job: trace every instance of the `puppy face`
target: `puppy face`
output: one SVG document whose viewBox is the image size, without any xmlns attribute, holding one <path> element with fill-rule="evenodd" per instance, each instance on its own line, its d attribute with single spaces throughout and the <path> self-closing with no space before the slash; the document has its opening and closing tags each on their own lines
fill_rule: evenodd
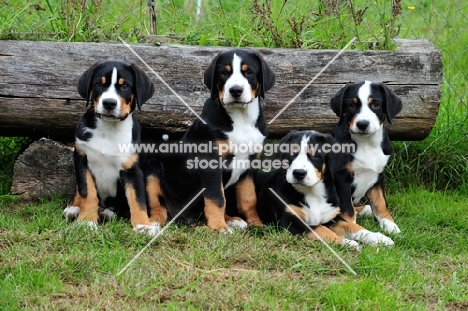
<svg viewBox="0 0 468 311">
<path fill-rule="evenodd" d="M 226 106 L 231 105 L 245 106 L 250 103 L 258 96 L 264 97 L 264 93 L 274 85 L 275 81 L 275 76 L 263 59 L 258 53 L 245 50 L 238 49 L 221 53 L 215 58 L 206 71 L 204 77 L 205 83 L 211 91 L 211 98 L 219 98 L 220 102 Z"/>
<path fill-rule="evenodd" d="M 134 110 L 137 105 L 139 109 L 142 104 L 152 96 L 154 92 L 154 87 L 151 81 L 146 74 L 133 64 L 129 65 L 118 61 L 106 61 L 108 62 L 93 64 L 80 78 L 78 84 L 78 90 L 81 96 L 92 102 L 94 110 L 97 116 L 104 120 L 111 121 L 118 121 L 126 119 Z"/>
<path fill-rule="evenodd" d="M 348 125 L 351 132 L 355 134 L 372 134 L 379 130 L 384 120 L 382 107 L 383 101 L 383 94 L 374 86 L 374 88 L 368 80 L 358 88 L 352 88 L 348 89 L 345 95 L 344 102 L 346 105 L 346 114 L 348 117 Z"/>
<path fill-rule="evenodd" d="M 401 101 L 388 87 L 381 83 L 375 83 L 368 81 L 364 81 L 358 83 L 350 84 L 341 89 L 331 100 L 331 106 L 333 110 L 340 118 L 339 125 L 346 120 L 351 133 L 361 135 L 371 135 L 378 131 L 381 127 L 386 117 L 390 124 L 391 119 L 401 111 L 402 105 Z"/>
<path fill-rule="evenodd" d="M 296 186 L 312 187 L 323 179 L 325 175 L 327 154 L 323 152 L 324 143 L 330 145 L 334 143 L 334 138 L 330 135 L 312 131 L 300 131 L 298 132 L 292 132 L 280 141 L 279 145 L 286 144 L 289 146 L 282 150 L 289 150 L 289 152 L 286 156 L 289 162 L 289 166 L 286 172 L 286 178 L 287 182 Z M 284 158 L 285 154 L 282 155 Z"/>
</svg>

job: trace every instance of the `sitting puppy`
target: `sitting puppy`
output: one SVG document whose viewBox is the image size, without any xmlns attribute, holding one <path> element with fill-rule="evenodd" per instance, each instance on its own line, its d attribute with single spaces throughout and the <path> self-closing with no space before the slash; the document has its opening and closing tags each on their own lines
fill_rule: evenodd
<svg viewBox="0 0 468 311">
<path fill-rule="evenodd" d="M 206 100 L 201 115 L 202 120 L 196 120 L 186 132 L 181 141 L 185 146 L 191 145 L 197 148 L 210 145 L 214 146 L 213 150 L 190 150 L 183 154 L 170 154 L 166 159 L 159 154 L 157 159 L 150 159 L 146 170 L 147 192 L 151 220 L 162 225 L 168 218 L 173 219 L 195 195 L 204 188 L 203 202 L 192 202 L 177 220 L 191 224 L 204 212 L 208 227 L 219 232 L 231 232 L 230 226 L 246 227 L 246 223 L 238 217 L 228 217 L 225 212 L 226 208 L 226 199 L 225 192 L 227 188 L 234 190 L 238 209 L 250 225 L 262 225 L 256 211 L 256 199 L 253 180 L 249 166 L 250 160 L 257 158 L 262 151 L 251 147 L 261 145 L 268 133 L 260 99 L 265 97 L 265 92 L 272 88 L 276 77 L 259 53 L 246 50 L 234 49 L 217 55 L 206 70 L 204 76 L 204 83 L 211 91 L 211 98 Z"/>
<path fill-rule="evenodd" d="M 356 224 L 346 220 L 354 218 L 354 209 L 351 203 L 351 191 L 352 176 L 349 170 L 350 158 L 348 153 L 332 153 L 331 148 L 338 142 L 330 135 L 312 131 L 293 131 L 280 140 L 279 145 L 281 163 L 286 159 L 289 166 L 270 172 L 257 174 L 256 185 L 258 199 L 257 208 L 261 220 L 266 224 L 272 224 L 288 230 L 294 235 L 305 234 L 311 239 L 318 239 L 311 229 L 325 241 L 349 246 L 359 250 L 358 240 L 363 243 L 376 245 L 380 243 L 386 246 L 393 246 L 393 241 L 380 233 L 373 233 Z"/>
<path fill-rule="evenodd" d="M 146 74 L 134 64 L 129 65 L 118 61 L 107 61 L 102 63 L 97 63 L 93 65 L 83 73 L 78 82 L 78 92 L 87 102 L 87 107 L 91 100 L 92 105 L 80 119 L 75 132 L 75 144 L 74 157 L 77 185 L 77 193 L 73 203 L 64 210 L 65 217 L 87 223 L 92 227 L 96 227 L 99 216 L 109 218 L 113 216 L 115 211 L 118 215 L 130 217 L 131 223 L 134 229 L 153 235 L 158 232 L 158 228 L 151 225 L 147 212 L 144 176 L 139 163 L 139 155 L 133 152 L 120 150 L 119 145 L 127 145 L 140 143 L 140 126 L 133 112 L 136 107 L 140 108 L 154 93 L 154 87 L 152 82 Z M 99 206 L 105 208 L 100 216 L 97 211 Z"/>
<path fill-rule="evenodd" d="M 354 176 L 352 187 L 352 196 L 354 204 L 358 204 L 362 198 L 366 197 L 371 206 L 356 207 L 356 210 L 365 213 L 369 213 L 371 209 L 382 230 L 388 233 L 399 233 L 400 229 L 395 223 L 387 208 L 387 203 L 384 192 L 384 168 L 392 152 L 391 142 L 383 124 L 386 118 L 389 123 L 402 110 L 402 102 L 386 85 L 379 83 L 365 81 L 357 83 L 349 84 L 342 88 L 331 100 L 331 108 L 340 119 L 332 131 L 333 135 L 339 143 L 354 144 L 355 151 L 351 156 L 351 165 Z"/>
</svg>

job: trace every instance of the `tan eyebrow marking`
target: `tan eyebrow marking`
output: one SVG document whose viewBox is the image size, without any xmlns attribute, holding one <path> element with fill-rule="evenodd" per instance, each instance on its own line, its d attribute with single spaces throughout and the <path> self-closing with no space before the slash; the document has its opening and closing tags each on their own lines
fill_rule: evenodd
<svg viewBox="0 0 468 311">
<path fill-rule="evenodd" d="M 227 65 L 226 67 L 225 65 L 225 70 L 229 72 L 231 72 L 232 69 L 231 66 Z"/>
<path fill-rule="evenodd" d="M 247 64 L 243 64 L 245 65 L 242 65 L 241 69 L 243 70 L 241 71 L 245 71 L 249 68 Z"/>
<path fill-rule="evenodd" d="M 103 85 L 106 84 L 106 78 L 107 77 L 103 76 L 102 75 L 101 82 Z"/>
<path fill-rule="evenodd" d="M 120 85 L 123 85 L 125 80 L 122 78 L 121 77 L 118 81 L 119 86 Z"/>
</svg>

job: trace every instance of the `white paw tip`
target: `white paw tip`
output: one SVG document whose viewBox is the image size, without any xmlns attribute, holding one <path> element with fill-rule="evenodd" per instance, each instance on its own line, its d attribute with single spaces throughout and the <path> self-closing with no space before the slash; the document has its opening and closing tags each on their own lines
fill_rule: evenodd
<svg viewBox="0 0 468 311">
<path fill-rule="evenodd" d="M 106 220 L 110 220 L 116 217 L 116 215 L 111 209 L 105 208 L 100 214 L 100 216 L 106 219 Z"/>
<path fill-rule="evenodd" d="M 232 229 L 228 227 L 229 228 L 221 228 L 219 231 L 219 233 L 228 234 L 232 234 L 233 232 L 233 230 Z"/>
<path fill-rule="evenodd" d="M 360 216 L 372 216 L 373 214 L 372 207 L 369 205 L 365 205 L 362 210 L 357 214 Z"/>
<path fill-rule="evenodd" d="M 377 246 L 382 245 L 388 247 L 390 247 L 394 245 L 394 243 L 392 239 L 380 233 L 373 233 L 373 238 L 370 244 L 374 246 Z"/>
<path fill-rule="evenodd" d="M 355 241 L 347 239 L 345 239 L 341 242 L 341 246 L 342 245 L 346 246 L 356 251 L 360 251 L 361 249 L 359 244 Z"/>
<path fill-rule="evenodd" d="M 63 211 L 63 215 L 66 219 L 71 220 L 73 220 L 77 218 L 80 211 L 80 207 L 76 206 L 67 206 Z"/>
<path fill-rule="evenodd" d="M 227 223 L 229 227 L 241 230 L 243 230 L 247 229 L 248 225 L 247 222 L 246 222 L 242 220 L 231 220 L 233 221 L 228 221 Z"/>
<path fill-rule="evenodd" d="M 136 225 L 133 229 L 134 231 L 151 236 L 154 236 L 160 233 L 161 231 L 161 227 L 157 223 L 150 225 Z"/>
<path fill-rule="evenodd" d="M 381 219 L 379 222 L 380 229 L 387 233 L 391 233 L 396 234 L 400 233 L 401 231 L 397 225 L 393 222 L 386 219 Z"/>
<path fill-rule="evenodd" d="M 81 220 L 75 223 L 76 226 L 84 226 L 89 228 L 89 229 L 93 231 L 98 230 L 98 226 L 96 222 L 93 221 Z"/>
<path fill-rule="evenodd" d="M 86 223 L 91 230 L 98 230 L 98 226 L 96 222 L 92 221 L 86 221 Z"/>
</svg>

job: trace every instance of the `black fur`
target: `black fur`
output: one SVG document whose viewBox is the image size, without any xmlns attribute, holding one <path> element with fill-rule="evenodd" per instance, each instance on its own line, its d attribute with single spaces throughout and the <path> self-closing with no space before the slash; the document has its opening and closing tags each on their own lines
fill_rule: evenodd
<svg viewBox="0 0 468 311">
<path fill-rule="evenodd" d="M 225 155 L 221 156 L 214 150 L 209 153 L 199 153 L 160 155 L 157 159 L 153 158 L 149 161 L 146 171 L 147 178 L 151 176 L 159 178 L 164 194 L 165 202 L 169 219 L 173 218 L 202 188 L 206 188 L 202 196 L 187 209 L 177 220 L 191 224 L 203 214 L 203 197 L 212 201 L 221 208 L 226 205 L 224 187 L 231 176 L 231 170 L 223 168 L 193 169 L 187 167 L 190 161 L 199 160 L 215 161 L 219 163 L 224 163 L 227 167 L 232 160 L 232 155 Z M 205 101 L 201 116 L 205 123 L 198 119 L 191 125 L 181 140 L 184 143 L 206 144 L 211 143 L 215 147 L 217 142 L 228 140 L 227 133 L 233 130 L 233 120 L 228 113 L 219 95 L 223 90 L 224 84 L 229 77 L 226 66 L 230 66 L 235 53 L 242 58 L 243 64 L 248 64 L 249 72 L 242 72 L 253 89 L 260 87 L 259 98 L 264 98 L 264 93 L 270 89 L 275 84 L 275 76 L 263 59 L 258 53 L 237 49 L 218 54 L 213 60 L 204 73 L 204 83 L 211 92 L 210 98 Z M 255 123 L 256 128 L 266 137 L 268 133 L 260 99 L 257 103 L 251 103 L 247 105 L 258 104 L 260 113 Z M 239 180 L 246 178 L 250 171 L 246 171 Z"/>
</svg>

